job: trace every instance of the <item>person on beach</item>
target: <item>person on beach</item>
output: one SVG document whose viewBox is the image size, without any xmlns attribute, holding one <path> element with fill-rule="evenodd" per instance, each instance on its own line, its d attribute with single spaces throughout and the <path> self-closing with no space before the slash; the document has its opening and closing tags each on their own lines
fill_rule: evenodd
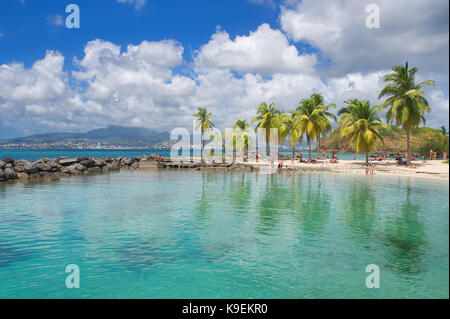
<svg viewBox="0 0 450 319">
<path fill-rule="evenodd" d="M 447 154 L 445 151 L 443 154 L 443 159 L 444 161 L 447 160 Z"/>
<path fill-rule="evenodd" d="M 278 164 L 278 168 L 280 171 L 283 167 L 283 162 L 281 159 Z"/>
<path fill-rule="evenodd" d="M 366 174 L 367 175 L 369 175 L 369 172 L 371 176 L 372 175 L 374 174 L 374 165 L 372 163 L 368 162 L 365 164 Z"/>
<path fill-rule="evenodd" d="M 299 153 L 298 158 L 299 158 L 299 162 L 302 163 L 303 162 L 302 157 L 302 153 Z"/>
<path fill-rule="evenodd" d="M 430 155 L 430 160 L 433 160 L 433 157 L 434 153 L 432 149 L 431 148 L 429 153 Z"/>
<path fill-rule="evenodd" d="M 434 152 L 433 156 L 434 160 L 437 160 L 437 152 Z"/>
<path fill-rule="evenodd" d="M 258 164 L 259 155 L 257 151 L 256 154 L 256 161 Z"/>
<path fill-rule="evenodd" d="M 313 164 L 317 164 L 317 158 L 318 157 L 314 156 L 312 162 Z"/>
<path fill-rule="evenodd" d="M 326 153 L 324 150 L 322 153 L 322 158 L 320 159 L 325 160 Z"/>
</svg>

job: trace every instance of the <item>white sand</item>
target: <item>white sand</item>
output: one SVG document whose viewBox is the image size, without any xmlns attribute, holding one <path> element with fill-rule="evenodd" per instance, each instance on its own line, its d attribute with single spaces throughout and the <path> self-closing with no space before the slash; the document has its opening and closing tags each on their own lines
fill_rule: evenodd
<svg viewBox="0 0 450 319">
<path fill-rule="evenodd" d="M 396 160 L 385 160 L 387 161 L 373 162 L 375 167 L 374 175 L 390 175 L 403 176 L 422 177 L 444 179 L 449 179 L 449 165 L 440 160 L 426 161 L 415 161 L 411 162 L 418 168 L 407 168 L 404 166 L 397 165 Z M 333 164 L 320 161 L 316 164 L 304 163 L 300 163 L 297 161 L 286 160 L 283 161 L 284 167 L 290 167 L 295 170 L 314 171 L 327 171 L 339 173 L 354 174 L 366 174 L 365 161 L 357 160 L 341 160 L 337 163 Z M 258 167 L 266 167 L 271 165 L 268 161 L 259 161 L 258 163 L 254 162 L 249 162 L 245 164 L 257 166 Z"/>
</svg>

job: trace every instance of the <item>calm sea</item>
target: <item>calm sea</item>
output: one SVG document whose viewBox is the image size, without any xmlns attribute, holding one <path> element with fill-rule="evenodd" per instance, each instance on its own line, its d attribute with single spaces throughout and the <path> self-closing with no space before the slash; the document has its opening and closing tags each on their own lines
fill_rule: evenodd
<svg viewBox="0 0 450 319">
<path fill-rule="evenodd" d="M 43 184 L 0 183 L 0 298 L 449 298 L 449 186 L 447 181 L 377 176 L 369 177 L 327 173 L 272 174 L 164 170 L 139 172 L 128 171 L 92 176 L 64 178 L 56 182 Z M 80 289 L 66 289 L 66 266 L 76 264 L 80 271 Z M 371 264 L 379 266 L 380 289 L 366 288 L 366 267 Z"/>
</svg>

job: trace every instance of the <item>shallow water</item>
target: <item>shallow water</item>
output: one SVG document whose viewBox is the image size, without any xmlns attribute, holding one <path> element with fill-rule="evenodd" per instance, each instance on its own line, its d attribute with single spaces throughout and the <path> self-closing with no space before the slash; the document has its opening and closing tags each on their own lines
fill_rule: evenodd
<svg viewBox="0 0 450 319">
<path fill-rule="evenodd" d="M 167 171 L 127 172 L 68 178 L 49 184 L 0 184 L 0 298 L 449 298 L 449 189 L 448 182 L 400 177 L 373 177 L 310 173 L 288 175 L 229 172 Z M 81 276 L 80 289 L 68 289 L 65 285 L 66 276 L 65 269 L 68 264 L 78 264 Z M 380 289 L 368 289 L 365 285 L 367 264 L 377 264 L 380 268 Z"/>
</svg>

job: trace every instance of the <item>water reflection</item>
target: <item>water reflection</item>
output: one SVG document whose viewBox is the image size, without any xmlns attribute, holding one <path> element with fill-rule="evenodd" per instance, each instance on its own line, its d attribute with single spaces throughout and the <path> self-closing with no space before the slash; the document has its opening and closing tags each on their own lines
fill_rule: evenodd
<svg viewBox="0 0 450 319">
<path fill-rule="evenodd" d="M 420 217 L 420 205 L 413 203 L 414 194 L 411 188 L 410 179 L 407 182 L 405 203 L 399 207 L 396 211 L 395 217 L 387 222 L 385 228 L 385 236 L 384 241 L 388 266 L 397 271 L 408 274 L 417 273 L 425 269 L 422 260 L 426 253 L 427 237 L 426 228 Z"/>
</svg>

